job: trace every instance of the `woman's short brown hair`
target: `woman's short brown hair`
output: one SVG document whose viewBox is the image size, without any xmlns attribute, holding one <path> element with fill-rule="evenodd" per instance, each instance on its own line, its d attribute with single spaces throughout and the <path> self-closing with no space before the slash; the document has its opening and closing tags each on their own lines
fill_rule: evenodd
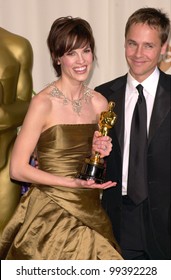
<svg viewBox="0 0 171 280">
<path fill-rule="evenodd" d="M 61 67 L 58 63 L 58 59 L 63 56 L 66 52 L 82 47 L 83 47 L 88 44 L 89 44 L 94 58 L 95 56 L 94 51 L 95 47 L 95 43 L 91 26 L 90 25 L 87 21 L 78 17 L 74 18 L 70 16 L 66 16 L 68 17 L 61 17 L 55 20 L 52 25 L 47 39 L 47 44 L 51 55 L 53 66 L 56 72 L 57 76 L 57 77 L 61 76 Z"/>
</svg>

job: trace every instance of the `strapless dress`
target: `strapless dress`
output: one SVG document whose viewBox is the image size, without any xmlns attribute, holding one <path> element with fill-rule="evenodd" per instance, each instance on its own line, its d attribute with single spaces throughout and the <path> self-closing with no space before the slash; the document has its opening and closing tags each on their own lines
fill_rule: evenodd
<svg viewBox="0 0 171 280">
<path fill-rule="evenodd" d="M 101 205 L 99 189 L 79 188 L 69 188 L 57 185 L 53 186 L 41 185 L 32 184 L 30 189 L 22 198 L 12 218 L 4 230 L 0 244 L 0 259 L 18 260 L 103 260 L 122 259 L 119 249 L 112 232 L 111 224 L 107 215 Z M 67 125 L 55 125 L 49 128 L 41 134 L 37 146 L 37 152 L 39 164 L 39 168 L 50 173 L 62 176 L 74 177 L 79 170 L 85 157 L 90 155 L 93 135 L 95 130 L 97 130 L 97 124 L 71 124 Z"/>
</svg>

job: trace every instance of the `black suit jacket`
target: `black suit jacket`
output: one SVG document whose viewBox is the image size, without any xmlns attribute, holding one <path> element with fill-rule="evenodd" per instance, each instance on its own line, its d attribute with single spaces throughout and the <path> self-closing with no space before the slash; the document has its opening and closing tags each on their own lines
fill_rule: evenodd
<svg viewBox="0 0 171 280">
<path fill-rule="evenodd" d="M 170 238 L 170 210 L 171 206 L 170 201 L 171 191 L 170 174 L 171 172 L 170 163 L 171 123 L 170 119 L 171 103 L 170 97 L 171 95 L 171 75 L 168 75 L 160 71 L 160 76 L 150 123 L 148 142 L 147 170 L 148 174 L 148 198 L 146 202 L 146 207 L 144 207 L 145 232 L 146 236 L 148 250 L 153 260 L 154 259 L 171 259 Z M 95 90 L 101 93 L 110 101 L 115 101 L 115 106 L 114 110 L 117 115 L 117 120 L 114 127 L 110 131 L 110 135 L 112 138 L 113 148 L 111 153 L 107 158 L 106 180 L 118 181 L 117 186 L 104 191 L 102 202 L 112 222 L 114 234 L 119 244 L 120 236 L 120 229 L 122 205 L 121 195 L 122 177 L 123 139 L 124 141 L 124 116 L 125 94 L 127 79 L 127 73 L 126 75 L 106 83 L 95 88 Z"/>
</svg>

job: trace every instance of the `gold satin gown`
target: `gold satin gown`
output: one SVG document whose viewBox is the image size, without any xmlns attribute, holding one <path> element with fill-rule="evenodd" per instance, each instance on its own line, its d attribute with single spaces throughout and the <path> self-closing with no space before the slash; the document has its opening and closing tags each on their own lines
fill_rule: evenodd
<svg viewBox="0 0 171 280">
<path fill-rule="evenodd" d="M 113 236 L 110 222 L 100 203 L 100 192 L 98 189 L 78 188 L 69 188 L 60 186 L 32 185 L 31 189 L 21 198 L 21 201 L 14 215 L 4 230 L 0 246 L 0 255 L 1 259 L 16 260 L 95 260 L 123 259 L 118 252 L 119 248 Z M 39 162 L 39 168 L 46 171 L 57 175 L 74 177 L 79 169 L 84 158 L 90 154 L 93 134 L 97 128 L 97 124 L 74 124 L 72 125 L 55 125 L 49 128 L 41 134 L 37 147 L 38 158 Z"/>
</svg>

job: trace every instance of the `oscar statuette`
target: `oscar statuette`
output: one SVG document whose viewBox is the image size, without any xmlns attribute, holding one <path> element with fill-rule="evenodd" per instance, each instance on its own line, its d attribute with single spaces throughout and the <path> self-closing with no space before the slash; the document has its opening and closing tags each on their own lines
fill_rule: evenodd
<svg viewBox="0 0 171 280">
<path fill-rule="evenodd" d="M 95 154 L 93 154 L 89 157 L 85 159 L 80 173 L 77 174 L 76 177 L 77 178 L 85 180 L 93 179 L 96 183 L 101 184 L 105 182 L 104 173 L 105 169 L 104 160 L 100 157 L 100 153 L 99 152 L 95 152 Z M 99 131 L 102 137 L 103 136 L 107 136 L 109 131 L 114 125 L 117 117 L 113 110 L 115 105 L 114 101 L 110 101 L 109 104 L 109 110 L 101 113 L 100 118 L 98 125 L 99 125 Z"/>
</svg>

